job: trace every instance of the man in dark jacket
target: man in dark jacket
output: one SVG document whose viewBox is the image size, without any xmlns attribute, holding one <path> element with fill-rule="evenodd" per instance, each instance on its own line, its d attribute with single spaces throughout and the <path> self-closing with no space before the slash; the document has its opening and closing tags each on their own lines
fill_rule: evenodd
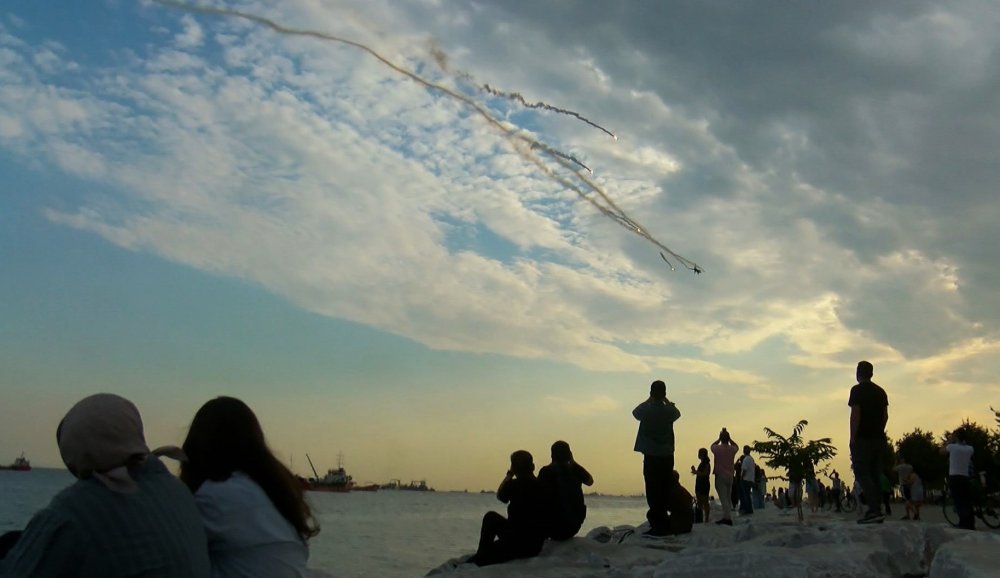
<svg viewBox="0 0 1000 578">
<path fill-rule="evenodd" d="M 590 473 L 582 466 L 574 461 L 572 452 L 568 443 L 564 441 L 556 441 L 551 448 L 552 463 L 541 468 L 538 478 L 543 490 L 548 508 L 548 523 L 549 537 L 555 540 L 565 540 L 573 537 L 578 533 L 586 517 L 586 507 L 583 494 L 582 485 L 592 486 L 594 481 Z"/>
<path fill-rule="evenodd" d="M 525 450 L 518 450 L 511 454 L 511 465 L 497 491 L 497 499 L 509 506 L 507 519 L 495 511 L 488 512 L 483 519 L 478 550 L 469 561 L 479 566 L 483 566 L 500 563 L 515 559 L 532 557 L 538 555 L 546 538 L 547 532 L 545 525 L 544 498 L 540 484 L 534 474 L 533 456 Z"/>
<path fill-rule="evenodd" d="M 670 487 L 675 483 L 673 478 L 674 464 L 674 439 L 673 424 L 681 415 L 673 402 L 667 399 L 665 383 L 658 379 L 650 385 L 650 397 L 638 405 L 633 411 L 633 416 L 640 422 L 634 447 L 634 451 L 644 454 L 643 471 L 646 498 L 649 509 L 647 513 L 650 529 L 647 534 L 653 536 L 664 536 L 670 534 L 667 500 Z"/>
</svg>

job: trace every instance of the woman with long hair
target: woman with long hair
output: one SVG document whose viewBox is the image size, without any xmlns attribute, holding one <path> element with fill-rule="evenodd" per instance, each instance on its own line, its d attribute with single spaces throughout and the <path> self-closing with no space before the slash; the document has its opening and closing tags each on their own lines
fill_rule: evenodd
<svg viewBox="0 0 1000 578">
<path fill-rule="evenodd" d="M 320 532 L 298 480 L 273 454 L 268 447 L 261 427 L 253 411 L 241 400 L 230 397 L 219 397 L 205 403 L 195 415 L 183 445 L 187 460 L 181 464 L 180 478 L 194 494 L 209 540 L 213 577 L 267 578 L 304 577 L 308 553 L 307 540 Z"/>
</svg>

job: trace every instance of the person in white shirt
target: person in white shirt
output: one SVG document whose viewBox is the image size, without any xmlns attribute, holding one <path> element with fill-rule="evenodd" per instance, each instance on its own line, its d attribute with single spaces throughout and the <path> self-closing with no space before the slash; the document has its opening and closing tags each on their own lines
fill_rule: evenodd
<svg viewBox="0 0 1000 578">
<path fill-rule="evenodd" d="M 753 487 L 755 483 L 756 466 L 754 461 L 750 454 L 752 450 L 748 444 L 743 447 L 743 455 L 740 461 L 741 482 L 740 489 L 740 515 L 748 515 L 753 513 L 752 496 Z"/>
<path fill-rule="evenodd" d="M 948 442 L 941 450 L 949 455 L 949 476 L 948 480 L 949 490 L 953 497 L 959 520 L 958 528 L 974 530 L 975 526 L 972 505 L 972 491 L 970 473 L 974 451 L 973 447 L 967 444 L 953 432 L 948 438 Z"/>
<path fill-rule="evenodd" d="M 302 484 L 270 451 L 259 423 L 252 410 L 243 401 L 230 397 L 219 397 L 204 404 L 195 415 L 183 446 L 187 459 L 181 465 L 180 478 L 193 493 L 206 531 L 213 578 L 305 578 L 308 555 L 307 540 L 319 533 L 319 528 L 304 497 Z"/>
</svg>

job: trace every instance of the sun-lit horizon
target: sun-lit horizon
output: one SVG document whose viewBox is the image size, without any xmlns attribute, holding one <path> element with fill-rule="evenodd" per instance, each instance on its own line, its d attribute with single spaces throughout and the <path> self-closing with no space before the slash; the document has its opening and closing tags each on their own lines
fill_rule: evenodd
<svg viewBox="0 0 1000 578">
<path fill-rule="evenodd" d="M 54 428 L 73 403 L 94 392 L 113 392 L 133 400 L 142 413 L 149 447 L 181 443 L 197 407 L 219 394 L 243 398 L 258 414 L 274 452 L 301 476 L 335 467 L 339 455 L 356 482 L 425 481 L 437 490 L 495 490 L 513 450 L 527 449 L 541 468 L 554 441 L 564 439 L 595 478 L 594 492 L 631 495 L 642 493 L 641 455 L 631 451 L 637 425 L 630 412 L 659 378 L 681 410 L 674 461 L 686 485 L 697 454 L 726 426 L 740 444 L 765 439 L 764 426 L 785 434 L 804 418 L 806 439 L 830 437 L 839 452 L 830 467 L 849 473 L 847 399 L 858 360 L 868 359 L 890 399 L 888 433 L 894 440 L 918 427 L 938 436 L 967 420 L 995 428 L 990 406 L 1000 407 L 1000 230 L 997 114 L 997 7 L 977 2 L 790 6 L 783 3 L 631 4 L 585 11 L 566 4 L 439 2 L 249 2 L 194 10 L 164 2 L 19 5 L 0 11 L 0 464 L 24 454 L 38 467 L 61 467 Z"/>
</svg>

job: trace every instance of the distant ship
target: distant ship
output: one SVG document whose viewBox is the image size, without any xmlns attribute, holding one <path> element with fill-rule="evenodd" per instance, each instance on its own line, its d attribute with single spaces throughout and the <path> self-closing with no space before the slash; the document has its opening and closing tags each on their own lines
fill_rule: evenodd
<svg viewBox="0 0 1000 578">
<path fill-rule="evenodd" d="M 407 484 L 402 484 L 400 479 L 394 479 L 383 485 L 383 489 L 390 490 L 422 491 L 436 491 L 428 486 L 426 480 L 412 481 Z"/>
<path fill-rule="evenodd" d="M 315 477 L 308 479 L 300 479 L 305 490 L 317 492 L 331 492 L 344 493 L 352 491 L 377 491 L 380 487 L 376 484 L 356 485 L 343 466 L 343 456 L 338 454 L 338 465 L 336 469 L 329 469 L 324 477 L 319 476 L 308 454 L 305 454 Z"/>
<path fill-rule="evenodd" d="M 23 471 L 29 471 L 32 469 L 29 460 L 25 458 L 23 451 L 21 456 L 15 459 L 15 460 L 12 464 L 5 466 L 0 466 L 0 470 Z"/>
</svg>

